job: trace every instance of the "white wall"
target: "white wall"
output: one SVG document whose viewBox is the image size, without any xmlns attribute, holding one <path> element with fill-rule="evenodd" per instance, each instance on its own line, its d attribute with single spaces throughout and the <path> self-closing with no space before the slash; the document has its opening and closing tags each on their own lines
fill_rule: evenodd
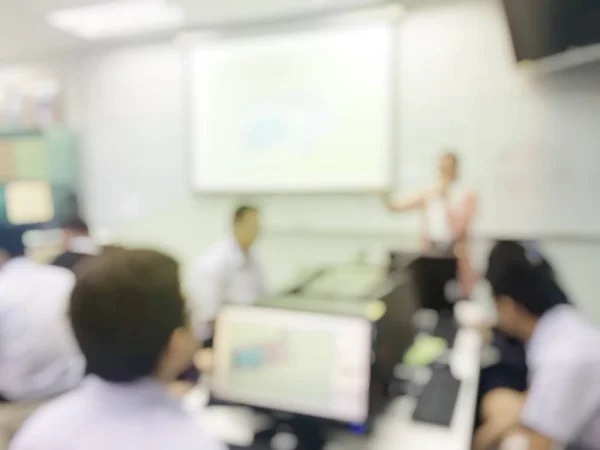
<svg viewBox="0 0 600 450">
<path fill-rule="evenodd" d="M 600 153 L 594 150 L 600 134 L 593 118 L 600 113 L 599 65 L 538 78 L 515 65 L 506 23 L 499 0 L 466 0 L 454 2 L 426 2 L 409 12 L 401 28 L 399 43 L 397 175 L 399 192 L 416 189 L 435 174 L 434 161 L 441 149 L 449 145 L 461 150 L 463 158 L 462 176 L 477 189 L 481 199 L 482 236 L 496 236 L 498 231 L 531 232 L 556 229 L 600 237 L 600 214 L 586 206 L 594 197 L 588 193 L 600 188 Z M 87 59 L 83 65 L 79 90 L 86 114 L 81 114 L 87 155 L 86 192 L 93 221 L 106 228 L 186 195 L 186 100 L 182 51 L 167 43 L 105 52 Z M 320 195 L 289 198 L 263 197 L 259 201 L 268 209 L 267 220 L 271 228 L 320 232 L 334 231 L 383 233 L 414 232 L 418 220 L 387 214 L 377 198 L 368 195 L 340 196 Z M 121 199 L 121 208 L 115 208 L 113 198 Z"/>
<path fill-rule="evenodd" d="M 417 217 L 389 218 L 377 198 L 366 196 L 307 196 L 240 199 L 227 196 L 204 196 L 192 193 L 187 180 L 186 92 L 181 51 L 168 42 L 96 53 L 80 63 L 70 97 L 78 99 L 71 107 L 72 123 L 82 131 L 83 194 L 88 216 L 95 228 L 128 243 L 159 245 L 172 251 L 186 261 L 214 239 L 228 232 L 230 210 L 238 200 L 250 200 L 263 208 L 267 228 L 260 247 L 271 279 L 278 284 L 294 275 L 298 270 L 315 265 L 347 261 L 366 251 L 367 259 L 381 260 L 387 247 L 417 248 Z M 423 177 L 423 152 L 433 155 L 444 145 L 475 147 L 477 156 L 465 160 L 466 172 L 477 175 L 491 145 L 527 146 L 529 141 L 520 141 L 521 131 L 561 142 L 567 152 L 578 151 L 581 158 L 596 158 L 600 132 L 599 119 L 591 105 L 600 104 L 600 71 L 597 65 L 542 79 L 543 93 L 516 78 L 505 22 L 497 0 L 465 0 L 449 2 L 426 2 L 410 10 L 401 32 L 399 85 L 399 190 L 405 191 L 417 186 Z M 600 324 L 600 303 L 595 301 L 594 269 L 600 261 L 600 240 L 546 237 L 543 244 L 563 275 L 569 293 Z M 498 209 L 497 221 L 509 222 L 511 194 L 505 197 L 505 209 Z M 475 250 L 478 261 L 483 262 L 489 239 L 479 238 Z M 539 100 L 550 119 L 548 128 L 539 127 Z M 569 148 L 569 143 L 579 134 L 586 134 L 586 145 Z M 377 225 L 386 219 L 386 229 Z M 517 211 L 524 217 L 531 211 Z"/>
<path fill-rule="evenodd" d="M 84 156 L 83 179 L 83 196 L 90 221 L 98 226 L 111 228 L 137 218 L 144 212 L 185 197 L 187 191 L 185 161 L 185 128 L 183 77 L 180 56 L 176 48 L 167 44 L 145 46 L 129 50 L 117 50 L 89 57 L 81 68 L 79 83 L 76 87 L 83 105 L 79 115 Z"/>
</svg>

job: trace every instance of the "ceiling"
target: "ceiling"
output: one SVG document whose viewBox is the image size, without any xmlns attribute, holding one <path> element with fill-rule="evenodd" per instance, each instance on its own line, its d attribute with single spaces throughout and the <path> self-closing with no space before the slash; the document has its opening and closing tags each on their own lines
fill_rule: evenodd
<svg viewBox="0 0 600 450">
<path fill-rule="evenodd" d="M 33 59 L 60 52 L 66 52 L 83 48 L 89 43 L 54 29 L 46 24 L 45 18 L 48 13 L 63 8 L 102 3 L 110 0 L 0 0 L 0 62 Z M 185 8 L 189 23 L 194 26 L 214 24 L 231 23 L 269 19 L 285 16 L 315 14 L 325 9 L 344 8 L 355 6 L 365 6 L 383 3 L 383 0 L 168 0 L 174 3 L 179 3 Z"/>
</svg>

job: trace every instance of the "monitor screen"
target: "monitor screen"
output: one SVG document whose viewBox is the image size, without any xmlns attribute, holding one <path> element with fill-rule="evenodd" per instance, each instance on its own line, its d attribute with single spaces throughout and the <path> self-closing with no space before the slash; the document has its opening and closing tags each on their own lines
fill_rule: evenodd
<svg viewBox="0 0 600 450">
<path fill-rule="evenodd" d="M 219 315 L 215 333 L 213 392 L 216 397 L 231 402 L 351 423 L 364 423 L 368 418 L 371 354 L 371 326 L 368 321 L 357 317 L 348 317 L 296 311 L 228 306 Z"/>
</svg>

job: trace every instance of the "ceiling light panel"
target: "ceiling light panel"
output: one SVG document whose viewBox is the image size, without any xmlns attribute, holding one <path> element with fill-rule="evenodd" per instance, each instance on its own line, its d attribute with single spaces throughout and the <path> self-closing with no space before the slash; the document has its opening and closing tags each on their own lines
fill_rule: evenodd
<svg viewBox="0 0 600 450">
<path fill-rule="evenodd" d="M 88 6 L 66 9 L 53 12 L 48 17 L 48 23 L 55 28 L 87 40 L 97 40 L 141 35 L 180 28 L 185 22 L 185 14 L 182 7 L 170 4 L 163 0 L 124 0 Z"/>
</svg>

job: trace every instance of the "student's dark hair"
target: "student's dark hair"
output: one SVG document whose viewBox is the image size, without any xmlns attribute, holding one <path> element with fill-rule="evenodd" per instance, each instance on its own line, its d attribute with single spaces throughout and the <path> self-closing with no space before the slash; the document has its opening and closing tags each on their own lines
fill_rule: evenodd
<svg viewBox="0 0 600 450">
<path fill-rule="evenodd" d="M 538 250 L 530 246 L 514 241 L 498 241 L 494 246 L 489 256 L 486 277 L 495 295 L 506 295 L 511 297 L 533 315 L 541 316 L 547 311 L 560 304 L 570 303 L 569 299 L 558 283 L 555 272 L 551 265 Z"/>
<path fill-rule="evenodd" d="M 25 229 L 20 227 L 4 226 L 0 226 L 0 250 L 3 250 L 10 258 L 19 257 L 25 255 L 25 246 L 23 240 Z"/>
<path fill-rule="evenodd" d="M 72 293 L 69 313 L 75 335 L 87 362 L 89 372 L 111 382 L 129 382 L 153 374 L 174 330 L 184 326 L 186 322 L 185 304 L 180 290 L 179 269 L 177 261 L 162 253 L 151 250 L 127 250 L 123 249 L 104 253 L 89 260 L 78 274 L 78 278 Z"/>
<path fill-rule="evenodd" d="M 62 226 L 63 229 L 80 233 L 85 234 L 89 234 L 89 228 L 86 222 L 82 218 L 78 217 L 74 217 L 65 222 Z"/>
<path fill-rule="evenodd" d="M 243 220 L 247 214 L 259 211 L 256 207 L 248 205 L 241 205 L 236 208 L 233 219 L 235 225 L 236 224 L 237 224 Z"/>
<path fill-rule="evenodd" d="M 105 245 L 101 247 L 101 249 L 103 253 L 107 253 L 125 250 L 126 248 L 122 246 L 118 245 L 111 244 L 109 245 Z"/>
</svg>

